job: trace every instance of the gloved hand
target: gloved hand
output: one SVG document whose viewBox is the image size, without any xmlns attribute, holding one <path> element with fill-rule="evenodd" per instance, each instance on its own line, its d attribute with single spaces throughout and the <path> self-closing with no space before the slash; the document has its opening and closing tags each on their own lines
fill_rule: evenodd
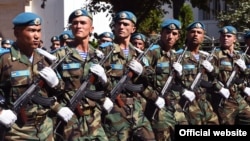
<svg viewBox="0 0 250 141">
<path fill-rule="evenodd" d="M 106 76 L 104 68 L 100 65 L 98 64 L 94 64 L 90 67 L 90 71 L 98 76 L 98 77 L 101 81 L 103 83 L 107 83 L 107 76 Z"/>
<path fill-rule="evenodd" d="M 247 68 L 244 60 L 240 59 L 238 59 L 234 62 L 240 67 L 240 69 L 243 71 Z"/>
<path fill-rule="evenodd" d="M 222 87 L 219 91 L 222 96 L 226 99 L 228 99 L 230 95 L 230 93 L 229 89 Z"/>
<path fill-rule="evenodd" d="M 57 114 L 66 122 L 68 122 L 72 117 L 74 113 L 67 107 L 62 107 L 58 112 Z"/>
<path fill-rule="evenodd" d="M 101 51 L 97 49 L 95 49 L 95 53 L 97 57 L 101 59 L 104 58 L 104 53 Z"/>
<path fill-rule="evenodd" d="M 160 109 L 161 109 L 165 106 L 165 102 L 164 98 L 160 97 L 159 96 L 155 102 L 156 106 Z"/>
<path fill-rule="evenodd" d="M 194 97 L 196 97 L 194 92 L 192 91 L 187 90 L 185 89 L 182 95 L 186 98 L 191 102 L 196 98 Z"/>
<path fill-rule="evenodd" d="M 2 110 L 0 113 L 0 123 L 1 123 L 8 128 L 12 126 L 15 122 L 17 120 L 17 116 L 14 114 L 12 110 Z"/>
<path fill-rule="evenodd" d="M 183 68 L 181 64 L 177 62 L 174 62 L 173 65 L 174 70 L 177 71 L 180 76 L 182 75 L 182 72 Z"/>
<path fill-rule="evenodd" d="M 109 113 L 113 108 L 114 105 L 110 98 L 106 97 L 103 105 L 104 109 Z"/>
<path fill-rule="evenodd" d="M 49 67 L 46 67 L 44 68 L 39 72 L 40 76 L 44 78 L 47 84 L 52 88 L 56 86 L 57 84 L 58 86 L 59 80 L 56 74 L 53 69 Z"/>
<path fill-rule="evenodd" d="M 143 71 L 143 66 L 137 61 L 133 59 L 129 64 L 129 68 L 134 71 L 137 75 L 141 75 Z"/>
<path fill-rule="evenodd" d="M 248 96 L 250 96 L 250 88 L 249 87 L 245 87 L 243 91 L 244 91 L 244 93 Z"/>
<path fill-rule="evenodd" d="M 206 60 L 204 60 L 201 65 L 209 72 L 212 72 L 214 68 L 210 62 Z"/>
</svg>

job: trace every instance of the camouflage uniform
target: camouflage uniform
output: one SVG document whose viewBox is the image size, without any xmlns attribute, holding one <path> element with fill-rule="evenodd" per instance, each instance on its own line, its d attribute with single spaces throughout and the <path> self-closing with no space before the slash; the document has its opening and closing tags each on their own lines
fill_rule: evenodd
<svg viewBox="0 0 250 141">
<path fill-rule="evenodd" d="M 95 101 L 86 97 L 79 101 L 80 107 L 81 112 L 79 113 L 76 111 L 74 116 L 72 118 L 66 125 L 62 124 L 56 129 L 59 136 L 57 136 L 56 140 L 96 140 L 103 141 L 108 140 L 101 124 L 101 108 L 99 104 L 102 100 L 102 99 Z M 94 49 L 89 43 L 89 51 L 86 59 L 84 61 L 78 52 L 74 47 L 62 47 L 54 51 L 52 54 L 56 55 L 58 58 L 62 58 L 66 53 L 68 51 L 72 51 L 71 55 L 65 59 L 61 66 L 58 66 L 58 72 L 62 78 L 65 84 L 64 92 L 59 99 L 63 104 L 67 105 L 69 101 L 76 91 L 86 79 L 89 73 L 89 69 L 92 64 L 97 62 L 94 51 Z M 88 89 L 95 91 L 103 90 L 103 87 L 98 80 L 95 84 L 91 84 Z"/>
<path fill-rule="evenodd" d="M 138 93 L 132 92 L 124 88 L 121 93 L 116 96 L 121 98 L 115 100 L 114 107 L 110 113 L 103 115 L 103 123 L 105 131 L 110 141 L 118 141 L 116 140 L 123 141 L 132 140 L 132 137 L 136 136 L 143 140 L 154 140 L 154 136 L 149 120 L 145 117 L 144 113 L 143 108 L 140 101 L 137 96 Z M 109 63 L 105 64 L 106 71 L 107 69 L 107 74 L 111 81 L 114 87 L 124 74 L 127 68 L 127 65 L 132 59 L 137 57 L 137 53 L 131 43 L 129 46 L 129 52 L 127 58 L 121 49 L 117 44 L 113 44 L 115 48 L 109 59 Z M 136 78 L 132 77 L 131 82 L 138 82 L 140 78 L 136 77 Z"/>
<path fill-rule="evenodd" d="M 6 108 L 12 109 L 13 103 L 17 100 L 19 96 L 25 92 L 33 82 L 40 77 L 38 72 L 46 66 L 50 66 L 48 60 L 41 55 L 34 51 L 33 58 L 33 63 L 30 62 L 28 57 L 20 52 L 17 46 L 13 45 L 15 46 L 11 48 L 9 53 L 5 53 L 1 56 L 0 61 L 0 82 L 1 82 L 0 86 L 2 94 L 6 99 Z M 6 134 L 5 140 L 14 140 L 12 141 L 21 140 L 37 140 L 42 141 L 46 140 L 49 141 L 53 141 L 53 126 L 52 119 L 48 116 L 48 112 L 52 109 L 56 112 L 59 110 L 60 106 L 57 102 L 52 105 L 47 107 L 43 106 L 39 103 L 36 103 L 30 100 L 24 108 L 24 113 L 27 117 L 27 121 L 25 123 L 22 121 L 22 117 L 18 114 L 18 119 L 16 122 Z M 46 83 L 43 88 L 39 90 L 36 94 L 40 96 L 49 97 L 58 92 L 54 89 L 50 88 Z"/>
<path fill-rule="evenodd" d="M 183 72 L 181 80 L 183 85 L 185 89 L 189 89 L 193 82 L 200 70 L 201 72 L 202 70 L 201 82 L 198 82 L 197 86 L 194 90 L 196 97 L 197 98 L 193 100 L 195 101 L 190 102 L 185 98 L 183 96 L 180 102 L 186 114 L 186 116 L 188 120 L 191 125 L 215 125 L 219 124 L 218 117 L 216 113 L 214 111 L 210 101 L 206 98 L 210 95 L 208 90 L 212 88 L 212 83 L 214 80 L 218 70 L 216 68 L 210 73 L 202 69 L 205 69 L 201 64 L 202 61 L 206 59 L 207 56 L 201 53 L 197 54 L 199 55 L 199 60 L 195 60 L 197 59 L 192 55 L 190 51 L 187 51 L 184 56 L 182 63 L 183 67 Z M 212 62 L 214 61 L 210 60 L 208 61 Z"/>
<path fill-rule="evenodd" d="M 229 86 L 230 95 L 228 99 L 224 99 L 220 94 L 216 93 L 212 96 L 219 102 L 217 102 L 218 112 L 220 119 L 221 124 L 227 124 L 232 125 L 236 124 L 249 125 L 250 121 L 250 107 L 244 99 L 242 95 L 241 96 L 242 91 L 244 88 L 244 81 L 245 73 L 241 71 L 237 71 L 236 76 L 235 76 L 231 86 Z M 214 90 L 219 91 L 223 85 L 226 86 L 226 83 L 231 74 L 234 69 L 235 63 L 233 63 L 235 60 L 240 58 L 240 54 L 238 51 L 234 51 L 232 55 L 229 54 L 229 50 L 221 48 L 221 50 L 216 51 L 215 55 L 217 56 L 217 64 L 219 68 L 219 72 L 218 81 L 222 83 L 222 84 L 218 83 L 218 82 L 214 84 Z"/>
<path fill-rule="evenodd" d="M 165 52 L 162 48 L 163 44 L 159 41 L 157 44 L 150 48 L 150 52 L 148 53 L 150 65 L 146 70 L 148 78 L 149 83 L 147 89 L 143 93 L 144 95 L 149 101 L 145 112 L 149 119 L 151 119 L 152 127 L 154 131 L 157 141 L 167 141 L 174 140 L 175 125 L 187 125 L 188 123 L 186 118 L 179 104 L 180 97 L 180 93 L 178 89 L 182 88 L 175 81 L 179 79 L 173 72 L 173 81 L 171 85 L 170 83 L 170 88 L 165 93 L 163 97 L 165 99 L 166 103 L 165 107 L 159 110 L 155 105 L 155 102 L 159 95 L 161 97 L 161 91 L 169 76 L 172 69 L 172 63 L 176 61 L 176 55 L 172 50 Z"/>
</svg>

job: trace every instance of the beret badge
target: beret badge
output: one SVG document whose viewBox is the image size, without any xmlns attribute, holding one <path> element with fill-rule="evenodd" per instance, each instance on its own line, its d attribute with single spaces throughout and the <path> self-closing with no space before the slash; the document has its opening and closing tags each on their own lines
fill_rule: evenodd
<svg viewBox="0 0 250 141">
<path fill-rule="evenodd" d="M 41 23 L 41 22 L 40 18 L 35 18 L 34 21 L 35 26 L 36 25 L 40 25 Z"/>
<path fill-rule="evenodd" d="M 176 29 L 176 26 L 173 24 L 171 24 L 167 27 L 170 27 L 168 28 L 172 30 Z"/>
<path fill-rule="evenodd" d="M 84 13 L 80 10 L 76 10 L 74 14 L 76 15 L 74 16 L 80 16 Z"/>
<path fill-rule="evenodd" d="M 63 39 L 68 39 L 70 37 L 66 34 L 64 34 L 63 37 Z"/>
</svg>

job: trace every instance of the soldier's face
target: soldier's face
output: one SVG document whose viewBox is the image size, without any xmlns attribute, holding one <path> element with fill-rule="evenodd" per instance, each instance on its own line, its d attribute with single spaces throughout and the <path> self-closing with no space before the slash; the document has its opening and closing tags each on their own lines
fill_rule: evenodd
<svg viewBox="0 0 250 141">
<path fill-rule="evenodd" d="M 79 16 L 81 17 L 77 17 L 72 20 L 72 22 L 71 29 L 74 36 L 74 37 L 80 39 L 78 38 L 83 39 L 89 37 L 89 35 L 93 32 L 94 28 L 92 25 L 92 21 L 89 17 L 83 16 Z"/>
<path fill-rule="evenodd" d="M 115 27 L 114 32 L 116 37 L 121 38 L 126 38 L 130 37 L 133 32 L 134 34 L 136 27 L 135 29 L 134 23 L 129 20 L 123 19 L 118 21 L 117 21 L 114 26 Z"/>
<path fill-rule="evenodd" d="M 21 44 L 23 45 L 21 46 L 28 48 L 32 48 L 34 49 L 39 47 L 42 34 L 41 33 L 41 25 L 34 25 L 32 26 L 27 26 L 19 27 L 15 28 L 15 35 L 17 39 L 17 41 Z"/>
<path fill-rule="evenodd" d="M 141 50 L 144 50 L 145 46 L 145 44 L 142 40 L 138 39 L 134 39 L 133 41 L 132 39 L 132 43 L 133 45 Z"/>
<path fill-rule="evenodd" d="M 167 29 L 166 28 L 162 30 L 161 33 L 161 40 L 164 44 L 164 46 L 168 47 L 170 49 L 174 46 L 179 38 L 179 32 L 180 31 L 176 30 Z"/>
<path fill-rule="evenodd" d="M 203 29 L 199 28 L 194 28 L 190 30 L 187 32 L 187 41 L 188 43 L 197 45 L 202 43 L 204 39 L 204 37 L 205 31 Z"/>
<path fill-rule="evenodd" d="M 226 49 L 230 48 L 230 47 L 234 46 L 234 44 L 236 41 L 236 36 L 233 34 L 227 34 L 221 33 L 220 36 L 220 42 L 221 46 L 225 48 Z"/>
</svg>

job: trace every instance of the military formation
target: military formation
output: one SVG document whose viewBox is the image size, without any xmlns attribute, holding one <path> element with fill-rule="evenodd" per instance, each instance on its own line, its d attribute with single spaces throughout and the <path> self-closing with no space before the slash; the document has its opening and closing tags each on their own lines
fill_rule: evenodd
<svg viewBox="0 0 250 141">
<path fill-rule="evenodd" d="M 237 38 L 237 29 L 230 25 L 220 28 L 219 46 L 214 46 L 214 39 L 211 40 L 211 49 L 207 51 L 202 50 L 206 32 L 205 26 L 202 22 L 196 21 L 183 28 L 181 22 L 175 19 L 165 19 L 161 24 L 160 36 L 155 40 L 149 43 L 146 36 L 136 32 L 137 17 L 130 11 L 122 11 L 115 14 L 114 19 L 113 32 L 104 32 L 98 36 L 98 47 L 94 47 L 89 42 L 93 32 L 93 18 L 90 12 L 82 9 L 77 9 L 71 13 L 68 19 L 69 25 L 69 30 L 63 31 L 61 35 L 51 37 L 51 52 L 42 47 L 42 20 L 39 15 L 29 12 L 19 13 L 12 21 L 14 34 L 16 38 L 14 41 L 5 39 L 2 43 L 0 61 L 0 140 L 7 141 L 27 140 L 40 141 L 175 141 L 175 125 L 250 125 L 250 77 L 250 32 L 246 32 L 244 37 L 246 48 L 236 48 Z M 178 51 L 175 47 L 180 39 L 182 30 L 186 30 L 185 43 Z"/>
</svg>

